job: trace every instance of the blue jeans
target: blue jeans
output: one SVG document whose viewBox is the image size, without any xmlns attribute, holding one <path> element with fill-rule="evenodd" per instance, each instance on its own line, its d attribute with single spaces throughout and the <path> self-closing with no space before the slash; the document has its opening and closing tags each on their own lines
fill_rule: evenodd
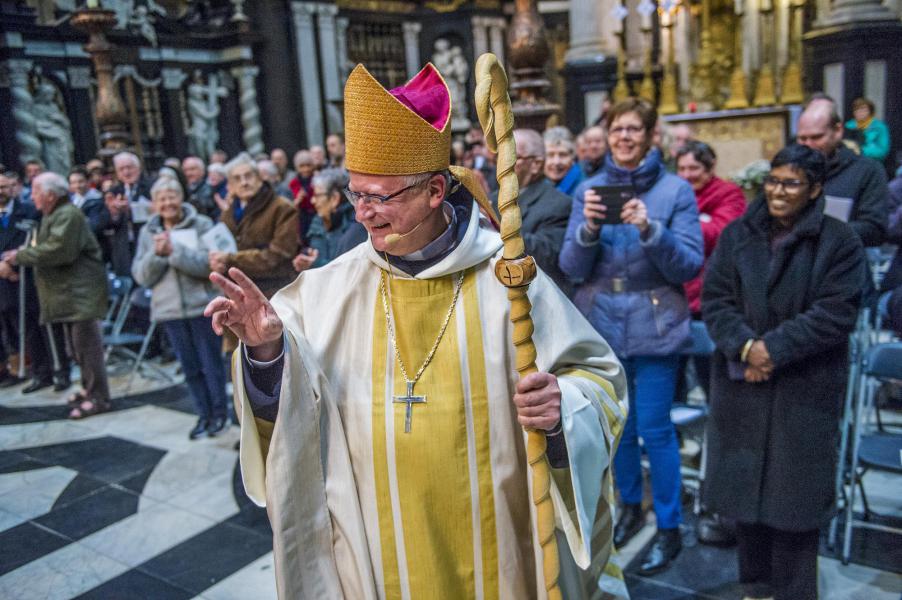
<svg viewBox="0 0 902 600">
<path fill-rule="evenodd" d="M 227 414 L 226 381 L 225 370 L 221 355 L 221 340 L 212 330 L 211 319 L 202 316 L 194 318 L 166 321 L 162 325 L 179 360 L 198 415 L 203 419 L 225 418 Z"/>
<path fill-rule="evenodd" d="M 621 361 L 626 371 L 629 396 L 629 413 L 622 437 L 614 458 L 616 484 L 624 503 L 639 504 L 643 497 L 643 481 L 640 459 L 639 437 L 641 437 L 649 460 L 654 507 L 658 529 L 670 529 L 678 527 L 682 520 L 680 501 L 681 482 L 679 449 L 675 430 L 670 418 L 670 411 L 674 395 L 679 367 L 679 355 L 661 357 L 647 356 L 626 358 Z"/>
</svg>

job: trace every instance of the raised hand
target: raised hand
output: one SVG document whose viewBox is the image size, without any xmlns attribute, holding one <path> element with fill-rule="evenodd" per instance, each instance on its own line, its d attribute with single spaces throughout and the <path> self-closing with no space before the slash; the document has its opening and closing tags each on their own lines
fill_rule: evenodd
<svg viewBox="0 0 902 600">
<path fill-rule="evenodd" d="M 214 193 L 214 201 L 221 212 L 227 212 L 229 209 L 231 204 L 229 196 L 224 197 L 217 193 Z"/>
<path fill-rule="evenodd" d="M 210 273 L 210 280 L 226 295 L 214 299 L 205 307 L 204 315 L 212 318 L 213 330 L 221 336 L 225 327 L 229 328 L 248 348 L 255 348 L 254 357 L 259 360 L 270 360 L 276 357 L 281 349 L 281 339 L 283 331 L 283 324 L 268 300 L 255 284 L 240 270 L 233 267 L 227 272 L 233 281 L 216 272 Z"/>
<path fill-rule="evenodd" d="M 583 214 L 585 218 L 585 226 L 588 231 L 593 234 L 597 233 L 601 227 L 598 221 L 603 220 L 606 214 L 606 207 L 602 202 L 599 194 L 590 188 L 585 191 L 583 198 Z"/>
</svg>

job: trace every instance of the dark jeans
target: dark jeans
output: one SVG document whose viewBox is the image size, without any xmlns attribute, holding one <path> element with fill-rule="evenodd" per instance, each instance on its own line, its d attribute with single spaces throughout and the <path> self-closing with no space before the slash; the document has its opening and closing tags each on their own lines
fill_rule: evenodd
<svg viewBox="0 0 902 600">
<path fill-rule="evenodd" d="M 792 532 L 779 530 L 760 524 L 749 524 L 737 523 L 737 533 L 740 582 L 744 584 L 745 594 L 755 597 L 772 597 L 776 600 L 817 600 L 817 559 L 819 540 L 819 531 Z"/>
<path fill-rule="evenodd" d="M 674 426 L 670 418 L 670 411 L 673 401 L 679 362 L 678 355 L 666 356 L 646 356 L 625 358 L 621 360 L 626 372 L 629 396 L 629 413 L 618 449 L 614 457 L 615 481 L 624 503 L 639 504 L 643 497 L 643 481 L 639 440 L 641 436 L 649 460 L 654 506 L 658 529 L 672 529 L 678 527 L 682 520 L 680 502 L 681 479 L 679 449 Z"/>
<path fill-rule="evenodd" d="M 221 340 L 212 330 L 211 319 L 201 316 L 194 318 L 166 321 L 162 325 L 179 360 L 198 415 L 203 419 L 223 418 L 227 417 L 226 378 L 221 353 Z"/>
<path fill-rule="evenodd" d="M 96 320 L 88 320 L 64 323 L 70 347 L 71 354 L 80 367 L 81 373 L 81 384 L 85 391 L 88 398 L 100 403 L 109 403 L 110 397 L 105 361 L 100 322 Z"/>
</svg>

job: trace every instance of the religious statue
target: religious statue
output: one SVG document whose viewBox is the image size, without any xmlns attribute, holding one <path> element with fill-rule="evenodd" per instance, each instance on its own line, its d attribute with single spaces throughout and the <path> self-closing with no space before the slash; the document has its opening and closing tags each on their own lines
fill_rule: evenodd
<svg viewBox="0 0 902 600">
<path fill-rule="evenodd" d="M 149 42 L 152 46 L 156 47 L 158 43 L 156 31 L 154 25 L 156 16 L 167 17 L 167 12 L 165 8 L 153 0 L 144 0 L 136 6 L 135 0 L 121 0 L 112 3 L 111 9 L 115 11 L 118 29 L 126 29 L 137 32 Z"/>
<path fill-rule="evenodd" d="M 218 83 L 218 76 L 212 73 L 206 86 L 198 76 L 193 84 L 188 85 L 188 94 L 187 107 L 190 120 L 190 127 L 188 132 L 189 142 L 189 152 L 205 159 L 209 157 L 217 147 L 219 142 L 218 117 L 220 113 L 219 98 L 226 96 L 228 92 L 226 88 Z"/>
<path fill-rule="evenodd" d="M 32 113 L 34 117 L 37 136 L 41 143 L 41 157 L 48 170 L 60 173 L 67 173 L 72 164 L 74 143 L 72 139 L 71 124 L 63 108 L 57 98 L 58 90 L 54 84 L 43 78 L 39 78 L 35 88 Z"/>
<path fill-rule="evenodd" d="M 452 46 L 449 40 L 440 37 L 434 44 L 435 51 L 432 57 L 432 62 L 443 76 L 450 91 L 452 103 L 452 116 L 451 125 L 452 131 L 465 131 L 471 126 L 468 118 L 467 89 L 467 84 L 469 73 L 469 66 L 459 46 Z"/>
</svg>

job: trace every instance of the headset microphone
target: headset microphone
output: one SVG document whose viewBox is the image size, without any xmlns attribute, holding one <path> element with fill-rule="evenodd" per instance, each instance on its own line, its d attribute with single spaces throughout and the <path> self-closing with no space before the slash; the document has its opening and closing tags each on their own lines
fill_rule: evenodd
<svg viewBox="0 0 902 600">
<path fill-rule="evenodd" d="M 414 228 L 407 232 L 402 234 L 398 234 L 394 233 L 390 234 L 385 237 L 385 243 L 390 246 L 394 245 L 401 241 L 405 237 L 411 234 L 419 228 L 428 217 L 428 214 L 427 217 L 420 221 Z"/>
</svg>

